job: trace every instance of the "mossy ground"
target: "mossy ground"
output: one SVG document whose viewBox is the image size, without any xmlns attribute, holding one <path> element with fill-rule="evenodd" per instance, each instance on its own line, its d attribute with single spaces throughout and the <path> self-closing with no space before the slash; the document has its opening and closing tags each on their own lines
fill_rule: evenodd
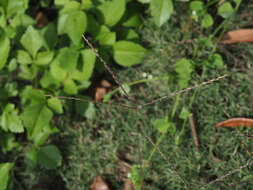
<svg viewBox="0 0 253 190">
<path fill-rule="evenodd" d="M 253 70 L 253 44 L 248 44 L 218 45 L 217 51 L 222 54 L 224 61 L 224 67 L 215 70 L 211 69 L 207 71 L 204 81 L 226 74 L 230 75 L 219 81 L 198 89 L 191 111 L 193 114 L 200 144 L 199 148 L 195 148 L 189 122 L 187 122 L 185 135 L 181 144 L 176 147 L 174 137 L 167 135 L 159 146 L 160 149 L 177 171 L 190 185 L 194 189 L 200 189 L 200 186 L 245 164 L 252 159 L 243 146 L 242 141 L 252 152 L 253 148 L 253 139 L 240 135 L 246 133 L 253 134 L 252 128 L 224 129 L 218 132 L 214 126 L 218 123 L 229 118 L 238 117 L 253 118 L 252 88 Z M 92 120 L 86 120 L 73 114 L 69 114 L 56 118 L 56 123 L 61 132 L 50 139 L 59 146 L 63 156 L 63 165 L 55 171 L 44 174 L 40 170 L 29 174 L 26 170 L 23 175 L 30 179 L 29 175 L 34 175 L 34 184 L 38 181 L 46 184 L 47 189 L 58 189 L 81 190 L 89 188 L 96 176 L 102 175 L 110 185 L 111 189 L 123 189 L 123 180 L 127 174 L 128 168 L 135 164 L 143 163 L 148 157 L 153 148 L 152 144 L 144 137 L 148 135 L 155 143 L 159 137 L 157 130 L 153 127 L 154 120 L 170 114 L 176 97 L 175 96 L 146 108 L 138 112 L 108 105 L 96 105 L 96 117 Z M 191 58 L 194 41 L 187 41 L 203 34 L 184 30 L 187 19 L 180 17 L 180 11 L 160 29 L 155 26 L 151 19 L 146 18 L 140 31 L 142 42 L 150 49 L 149 55 L 142 65 L 129 68 L 112 68 L 122 82 L 129 82 L 141 79 L 144 72 L 150 74 L 154 77 L 169 75 L 173 75 L 173 64 L 179 59 L 185 57 Z M 157 151 L 151 160 L 151 164 L 145 172 L 145 189 L 187 189 L 171 169 L 167 162 Z M 174 91 L 178 87 L 174 84 L 168 85 L 166 80 L 158 80 L 134 86 L 129 94 L 141 103 Z M 221 181 L 208 186 L 202 189 L 253 189 L 252 174 L 253 167 L 249 166 Z M 248 8 L 253 4 L 247 3 L 241 7 L 235 21 L 229 26 L 228 30 L 242 27 L 247 25 L 253 17 L 253 12 Z M 193 92 L 189 91 L 181 95 L 175 119 L 178 132 L 183 124 L 178 116 L 181 109 L 184 105 L 188 105 Z M 116 104 L 122 102 L 127 104 L 129 100 L 117 94 L 112 100 Z M 190 85 L 200 84 L 203 80 L 196 71 Z M 219 159 L 220 163 L 214 160 L 212 153 Z M 205 31 L 203 35 L 207 35 L 212 31 Z M 121 163 L 128 165 L 124 168 Z"/>
</svg>

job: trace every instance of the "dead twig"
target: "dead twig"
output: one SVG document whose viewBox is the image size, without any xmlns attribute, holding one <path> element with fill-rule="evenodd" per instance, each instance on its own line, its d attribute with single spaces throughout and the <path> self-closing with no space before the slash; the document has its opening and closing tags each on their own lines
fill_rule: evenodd
<svg viewBox="0 0 253 190">
<path fill-rule="evenodd" d="M 196 148 L 199 148 L 199 143 L 197 134 L 195 125 L 194 121 L 193 114 L 190 114 L 189 117 L 190 124 L 192 133 L 194 140 L 194 144 Z"/>
</svg>

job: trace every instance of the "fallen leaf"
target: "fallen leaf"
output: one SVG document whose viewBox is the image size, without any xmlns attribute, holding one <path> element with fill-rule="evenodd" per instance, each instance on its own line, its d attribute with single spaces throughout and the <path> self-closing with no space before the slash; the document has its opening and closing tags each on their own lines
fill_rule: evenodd
<svg viewBox="0 0 253 190">
<path fill-rule="evenodd" d="M 112 86 L 110 82 L 104 79 L 101 81 L 101 86 L 105 88 L 110 88 Z"/>
<path fill-rule="evenodd" d="M 92 190 L 110 190 L 108 185 L 107 184 L 101 176 L 98 176 L 93 183 L 90 188 Z"/>
<path fill-rule="evenodd" d="M 127 179 L 124 184 L 124 190 L 134 190 L 135 188 L 133 182 L 129 179 Z"/>
<path fill-rule="evenodd" d="M 244 42 L 253 42 L 253 29 L 240 29 L 236 30 L 230 31 L 223 37 L 223 40 L 221 42 L 225 44 L 237 43 Z"/>
<path fill-rule="evenodd" d="M 39 11 L 36 16 L 35 18 L 36 24 L 38 27 L 42 27 L 48 24 L 48 19 L 46 15 L 41 11 Z"/>
<path fill-rule="evenodd" d="M 97 102 L 101 101 L 106 92 L 106 88 L 101 87 L 97 87 L 96 89 L 95 96 L 95 101 Z"/>
<path fill-rule="evenodd" d="M 239 127 L 244 126 L 249 127 L 253 127 L 253 119 L 243 118 L 232 118 L 230 119 L 229 119 L 220 123 L 217 124 L 216 127 Z"/>
</svg>

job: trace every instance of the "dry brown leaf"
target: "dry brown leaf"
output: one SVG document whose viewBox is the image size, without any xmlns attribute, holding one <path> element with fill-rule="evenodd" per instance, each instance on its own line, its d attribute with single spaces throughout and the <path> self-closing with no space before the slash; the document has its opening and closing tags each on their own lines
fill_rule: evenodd
<svg viewBox="0 0 253 190">
<path fill-rule="evenodd" d="M 46 15 L 41 11 L 39 12 L 38 12 L 35 18 L 36 24 L 38 27 L 42 27 L 48 24 L 48 19 Z"/>
<path fill-rule="evenodd" d="M 223 37 L 223 40 L 221 42 L 225 44 L 237 43 L 244 42 L 253 42 L 253 29 L 240 29 L 236 30 L 230 31 Z"/>
<path fill-rule="evenodd" d="M 244 126 L 249 127 L 253 127 L 253 119 L 243 118 L 232 118 L 230 119 L 229 119 L 220 123 L 217 124 L 216 127 L 239 127 Z"/>
<path fill-rule="evenodd" d="M 93 183 L 90 188 L 92 190 L 110 190 L 108 185 L 107 184 L 101 176 L 98 176 Z"/>
<path fill-rule="evenodd" d="M 124 184 L 124 190 L 134 190 L 135 189 L 134 186 L 133 182 L 129 179 L 127 179 Z"/>
<path fill-rule="evenodd" d="M 106 88 L 101 87 L 97 87 L 96 89 L 95 96 L 95 101 L 97 101 L 97 102 L 102 100 L 102 99 L 106 92 Z"/>
<path fill-rule="evenodd" d="M 112 86 L 110 82 L 104 79 L 101 81 L 101 86 L 105 88 L 110 88 Z"/>
</svg>

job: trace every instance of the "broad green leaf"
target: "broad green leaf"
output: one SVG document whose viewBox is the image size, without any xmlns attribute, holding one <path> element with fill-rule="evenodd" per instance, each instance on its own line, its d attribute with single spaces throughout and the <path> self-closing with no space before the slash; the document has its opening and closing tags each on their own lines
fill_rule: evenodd
<svg viewBox="0 0 253 190">
<path fill-rule="evenodd" d="M 54 54 L 54 52 L 46 51 L 44 52 L 39 52 L 36 56 L 35 64 L 40 65 L 47 65 L 52 61 Z"/>
<path fill-rule="evenodd" d="M 63 113 L 63 110 L 61 101 L 57 98 L 51 98 L 49 99 L 48 100 L 48 105 L 55 113 L 59 114 Z"/>
<path fill-rule="evenodd" d="M 122 23 L 122 26 L 129 27 L 136 27 L 140 26 L 142 22 L 140 16 L 140 15 L 141 14 L 137 13 L 133 15 L 127 19 L 127 20 Z"/>
<path fill-rule="evenodd" d="M 15 163 L 8 162 L 6 163 L 1 163 L 0 166 L 0 190 L 6 190 L 7 188 L 8 183 L 9 179 L 9 173 L 12 168 L 13 168 L 14 164 Z"/>
<path fill-rule="evenodd" d="M 97 36 L 98 32 L 99 34 L 100 29 L 100 25 L 94 17 L 93 15 L 87 13 L 87 32 L 93 36 L 93 37 Z"/>
<path fill-rule="evenodd" d="M 135 65 L 140 63 L 145 58 L 147 51 L 147 50 L 140 45 L 133 42 L 127 41 L 118 41 L 113 45 L 114 57 L 115 61 L 120 65 L 125 67 Z"/>
<path fill-rule="evenodd" d="M 223 60 L 221 55 L 217 53 L 213 53 L 215 54 L 211 54 L 208 59 L 211 64 L 212 65 L 217 68 L 221 68 L 223 65 Z"/>
<path fill-rule="evenodd" d="M 74 50 L 76 49 L 68 48 L 62 48 L 59 53 L 57 57 L 57 58 L 59 62 L 59 66 L 66 71 L 70 73 L 75 70 L 77 65 L 78 57 L 79 56 L 78 51 Z"/>
<path fill-rule="evenodd" d="M 53 50 L 56 44 L 57 40 L 57 29 L 55 24 L 51 22 L 52 23 L 50 23 L 41 30 L 41 35 L 43 39 L 43 43 L 45 48 L 48 50 Z"/>
<path fill-rule="evenodd" d="M 138 41 L 139 37 L 138 33 L 134 30 L 132 29 L 128 29 L 124 30 L 120 30 L 122 31 L 120 32 L 118 38 L 121 40 L 127 40 L 136 41 L 134 42 Z"/>
<path fill-rule="evenodd" d="M 38 31 L 36 30 L 31 26 L 29 26 L 26 31 L 24 35 L 23 35 L 21 39 L 21 43 L 28 52 L 35 58 L 35 56 L 37 52 L 41 47 L 43 43 L 43 42 L 40 35 Z"/>
<path fill-rule="evenodd" d="M 45 104 L 32 104 L 30 105 L 25 107 L 22 117 L 26 130 L 27 128 L 28 138 L 31 140 L 36 140 L 35 138 L 43 129 L 45 127 L 48 125 L 52 118 L 53 114 L 47 107 Z"/>
<path fill-rule="evenodd" d="M 115 43 L 116 39 L 116 34 L 115 32 L 111 32 L 107 27 L 103 25 L 103 26 L 100 27 L 100 30 L 96 38 L 98 41 L 100 45 L 105 46 L 111 46 Z"/>
<path fill-rule="evenodd" d="M 214 22 L 212 16 L 209 14 L 205 14 L 201 22 L 201 27 L 206 28 L 208 28 L 212 26 Z"/>
<path fill-rule="evenodd" d="M 13 104 L 7 104 L 4 109 L 3 113 L 1 117 L 1 126 L 4 131 L 10 131 L 14 133 L 20 133 L 24 132 L 24 129 L 21 121 L 18 115 L 18 110 L 15 109 L 15 105 Z"/>
<path fill-rule="evenodd" d="M 136 0 L 142 3 L 150 3 L 151 0 Z"/>
<path fill-rule="evenodd" d="M 17 15 L 13 18 L 11 24 L 10 22 L 10 26 L 13 26 L 11 27 L 15 28 L 19 26 L 23 26 L 22 27 L 26 28 L 31 25 L 34 25 L 36 23 L 34 19 L 30 16 L 26 14 L 19 14 Z"/>
<path fill-rule="evenodd" d="M 77 113 L 84 117 L 88 119 L 92 119 L 94 118 L 96 113 L 94 112 L 96 112 L 94 104 L 90 102 L 77 102 L 76 100 L 75 104 L 75 108 Z M 78 98 L 80 98 L 90 100 L 90 97 L 84 96 L 78 96 Z"/>
<path fill-rule="evenodd" d="M 10 41 L 7 36 L 6 36 L 2 34 L 0 38 L 0 70 L 5 66 L 7 59 L 9 55 L 10 47 Z"/>
<path fill-rule="evenodd" d="M 7 11 L 7 15 L 9 19 L 13 14 L 21 13 L 24 13 L 28 7 L 28 4 L 29 0 L 9 0 L 8 2 Z"/>
<path fill-rule="evenodd" d="M 220 7 L 219 5 L 218 11 L 218 15 L 219 15 L 226 19 L 227 18 L 231 17 L 234 13 L 234 10 L 232 6 L 229 2 L 227 2 L 223 3 Z"/>
<path fill-rule="evenodd" d="M 60 166 L 61 166 L 62 158 L 61 154 L 58 148 L 54 145 L 46 145 L 48 146 L 41 147 L 38 153 L 38 157 L 37 155 L 38 160 L 38 164 L 39 164 L 43 167 L 47 169 L 54 169 Z"/>
<path fill-rule="evenodd" d="M 179 115 L 179 119 L 180 118 L 184 120 L 188 118 L 190 114 L 190 112 L 188 108 L 184 106 L 181 111 Z"/>
<path fill-rule="evenodd" d="M 32 63 L 32 59 L 30 55 L 26 51 L 22 50 L 18 50 L 17 53 L 17 59 L 18 63 L 23 64 L 28 64 Z"/>
<path fill-rule="evenodd" d="M 45 142 L 51 134 L 54 134 L 59 132 L 59 129 L 55 127 L 49 125 L 45 125 L 47 126 L 44 126 L 42 130 L 35 136 L 34 135 L 34 139 L 33 141 L 35 146 L 38 146 L 36 147 L 40 146 L 45 143 Z"/>
<path fill-rule="evenodd" d="M 14 134 L 6 133 L 2 134 L 1 133 L 0 144 L 1 150 L 4 154 L 8 153 L 8 152 L 13 150 L 15 148 L 19 150 L 23 148 L 16 140 L 15 142 L 15 138 Z"/>
<path fill-rule="evenodd" d="M 71 13 L 70 13 L 66 21 L 66 31 L 69 36 L 73 42 L 75 44 L 79 44 L 83 34 L 85 32 L 87 24 L 87 19 L 86 14 L 82 11 L 75 11 Z"/>
<path fill-rule="evenodd" d="M 81 3 L 81 9 L 87 10 L 88 9 L 92 8 L 93 6 L 93 4 L 92 0 L 82 0 Z"/>
<path fill-rule="evenodd" d="M 173 12 L 173 4 L 172 0 L 151 0 L 151 3 L 150 7 L 151 11 L 151 15 L 152 15 L 156 25 L 159 27 L 163 25 L 170 17 Z"/>
<path fill-rule="evenodd" d="M 177 72 L 178 76 L 178 85 L 179 85 L 181 89 L 187 87 L 188 83 L 191 78 L 191 74 L 193 70 L 192 66 L 190 61 L 185 58 L 183 58 L 178 61 L 177 62 L 175 65 L 175 71 Z"/>
<path fill-rule="evenodd" d="M 54 0 L 54 4 L 57 6 L 63 6 L 69 2 L 71 0 Z"/>
<path fill-rule="evenodd" d="M 202 1 L 192 1 L 190 4 L 190 10 L 193 11 L 199 12 L 203 10 L 204 6 Z"/>
<path fill-rule="evenodd" d="M 23 105 L 28 103 L 37 104 L 44 104 L 46 103 L 46 99 L 44 95 L 44 92 L 41 90 L 33 89 L 32 86 L 28 86 L 28 84 L 22 92 L 21 95 L 21 102 Z"/>
<path fill-rule="evenodd" d="M 118 23 L 122 17 L 125 11 L 126 5 L 126 4 L 125 0 L 113 0 L 111 1 L 105 1 L 102 5 L 98 6 L 98 10 L 101 11 L 102 14 L 104 19 L 104 23 L 108 26 L 111 27 Z"/>
<path fill-rule="evenodd" d="M 24 154 L 24 163 L 28 166 L 32 168 L 35 168 L 37 164 L 37 150 L 33 147 L 29 147 Z"/>
<path fill-rule="evenodd" d="M 64 89 L 63 89 L 66 94 L 73 95 L 77 94 L 78 90 L 78 89 L 75 83 L 72 79 L 69 78 L 65 80 L 64 85 Z"/>
<path fill-rule="evenodd" d="M 156 129 L 161 133 L 166 133 L 170 125 L 170 123 L 168 121 L 168 117 L 165 117 L 161 119 L 156 119 L 153 124 Z"/>
<path fill-rule="evenodd" d="M 10 72 L 14 72 L 12 71 L 16 70 L 17 66 L 17 60 L 14 58 L 12 58 L 9 63 L 8 67 L 8 71 Z"/>
<path fill-rule="evenodd" d="M 59 82 L 63 82 L 65 79 L 67 75 L 67 71 L 64 70 L 60 65 L 58 59 L 55 59 L 50 65 L 50 72 L 51 76 Z"/>
<path fill-rule="evenodd" d="M 44 72 L 44 73 L 41 79 L 40 80 L 40 84 L 43 88 L 58 89 L 60 86 L 60 82 L 54 78 L 50 72 Z"/>
<path fill-rule="evenodd" d="M 82 11 L 80 9 L 80 3 L 73 1 L 71 1 L 65 5 L 63 9 L 63 10 L 60 11 L 60 15 L 58 20 L 57 29 L 59 35 L 66 33 L 70 37 L 74 44 L 79 44 L 82 37 L 82 34 L 85 32 L 87 24 L 87 18 L 86 14 Z"/>
<path fill-rule="evenodd" d="M 83 76 L 83 80 L 89 80 L 92 75 L 93 71 L 95 65 L 96 57 L 95 53 L 92 50 L 88 49 L 84 49 L 86 50 L 82 50 L 81 53 L 83 65 L 82 72 Z"/>
</svg>

